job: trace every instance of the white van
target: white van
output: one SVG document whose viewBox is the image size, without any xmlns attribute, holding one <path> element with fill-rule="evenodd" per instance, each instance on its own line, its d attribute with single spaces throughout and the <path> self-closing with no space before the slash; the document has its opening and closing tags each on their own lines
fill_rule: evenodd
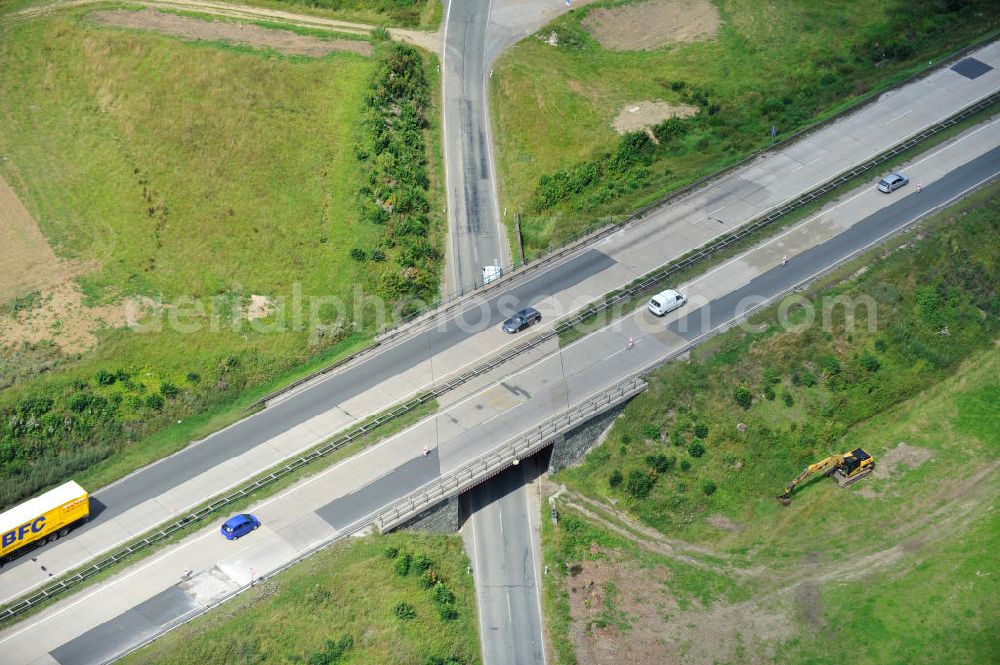
<svg viewBox="0 0 1000 665">
<path fill-rule="evenodd" d="M 658 316 L 662 316 L 678 308 L 686 303 L 686 297 L 678 291 L 669 289 L 653 296 L 650 301 L 648 307 L 649 311 Z"/>
<path fill-rule="evenodd" d="M 500 266 L 496 265 L 482 266 L 483 285 L 486 285 L 502 276 L 502 270 Z"/>
</svg>

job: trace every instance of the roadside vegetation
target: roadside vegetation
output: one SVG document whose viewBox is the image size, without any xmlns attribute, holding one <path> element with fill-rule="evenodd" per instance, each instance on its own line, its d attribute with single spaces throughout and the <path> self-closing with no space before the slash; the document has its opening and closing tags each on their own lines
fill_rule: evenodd
<svg viewBox="0 0 1000 665">
<path fill-rule="evenodd" d="M 0 173 L 16 192 L 55 251 L 51 271 L 58 283 L 18 295 L 0 307 L 0 336 L 11 322 L 30 323 L 51 300 L 45 289 L 68 287 L 78 298 L 32 339 L 0 343 L 0 508 L 73 476 L 91 490 L 236 419 L 243 408 L 279 385 L 367 344 L 382 314 L 367 296 L 385 298 L 389 318 L 414 296 L 435 296 L 443 221 L 438 214 L 441 191 L 434 60 L 407 47 L 376 39 L 374 57 L 338 52 L 317 59 L 218 43 L 184 42 L 160 35 L 94 27 L 82 9 L 40 19 L 0 23 Z M 375 138 L 410 161 L 406 193 L 413 205 L 376 220 L 366 215 L 376 181 L 383 197 L 397 175 L 390 158 L 368 147 Z M 73 349 L 62 345 L 76 312 L 93 307 L 116 313 L 113 322 L 93 331 L 94 343 Z M 386 247 L 377 265 L 352 259 L 352 247 Z M 398 239 L 393 247 L 378 244 L 389 228 Z"/>
<path fill-rule="evenodd" d="M 569 488 L 560 500 L 561 524 L 544 530 L 547 563 L 558 572 L 546 586 L 555 645 L 564 663 L 593 650 L 592 640 L 642 644 L 660 659 L 681 662 L 778 660 L 824 663 L 843 660 L 842 644 L 855 641 L 851 662 L 977 663 L 1000 648 L 989 619 L 998 611 L 997 563 L 991 554 L 1000 536 L 993 510 L 1000 483 L 1000 421 L 998 417 L 1000 358 L 996 345 L 1000 308 L 994 285 L 1000 283 L 999 184 L 995 183 L 871 255 L 859 259 L 805 297 L 817 304 L 815 321 L 807 326 L 805 308 L 791 307 L 790 320 L 799 330 L 778 327 L 774 308 L 756 317 L 757 332 L 731 331 L 703 347 L 690 361 L 673 363 L 652 377 L 649 390 L 631 402 L 604 442 L 577 467 L 560 472 L 552 480 Z M 845 490 L 823 477 L 801 485 L 786 509 L 775 498 L 806 464 L 859 447 L 876 457 L 876 473 Z M 591 582 L 626 587 L 639 575 L 653 575 L 663 585 L 618 609 L 630 620 L 631 632 L 595 623 Z M 869 300 L 849 321 L 843 303 Z M 828 326 L 822 323 L 822 303 L 831 305 Z M 643 641 L 649 632 L 661 634 L 661 643 Z M 712 635 L 693 626 L 713 624 Z M 691 601 L 692 584 L 702 595 Z"/>
<path fill-rule="evenodd" d="M 249 0 L 246 4 L 270 7 L 278 7 L 293 11 L 310 10 L 324 15 L 351 21 L 376 25 L 388 25 L 417 28 L 436 29 L 441 20 L 442 10 L 441 3 L 436 0 Z"/>
<path fill-rule="evenodd" d="M 533 256 L 587 228 L 625 214 L 703 176 L 716 171 L 771 143 L 773 126 L 779 139 L 834 113 L 872 91 L 905 79 L 932 61 L 998 29 L 1000 13 L 995 3 L 977 0 L 954 2 L 888 0 L 866 4 L 863 12 L 851 4 L 795 2 L 773 5 L 745 0 L 681 3 L 665 0 L 641 2 L 599 2 L 571 11 L 503 55 L 496 64 L 491 82 L 492 111 L 496 119 L 501 206 L 521 212 L 520 225 L 526 255 Z M 695 20 L 714 13 L 700 39 L 691 40 L 683 29 L 653 15 L 661 6 Z M 628 120 L 654 102 L 662 109 L 621 135 L 612 124 Z M 652 34 L 660 39 L 643 50 L 627 50 L 627 43 Z"/>
<path fill-rule="evenodd" d="M 179 628 L 121 661 L 127 663 L 196 663 L 227 665 L 231 663 L 306 663 L 313 665 L 392 663 L 419 665 L 472 665 L 480 662 L 472 576 L 467 574 L 468 561 L 459 538 L 405 532 L 344 541 L 259 584 L 236 599 Z"/>
</svg>

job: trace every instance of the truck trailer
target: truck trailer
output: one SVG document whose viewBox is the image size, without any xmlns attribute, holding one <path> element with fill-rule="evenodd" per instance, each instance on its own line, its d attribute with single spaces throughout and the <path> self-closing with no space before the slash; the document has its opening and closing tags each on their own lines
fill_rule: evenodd
<svg viewBox="0 0 1000 665">
<path fill-rule="evenodd" d="M 0 565 L 26 550 L 66 535 L 71 528 L 87 520 L 89 516 L 89 494 L 73 480 L 42 494 L 0 514 Z"/>
</svg>

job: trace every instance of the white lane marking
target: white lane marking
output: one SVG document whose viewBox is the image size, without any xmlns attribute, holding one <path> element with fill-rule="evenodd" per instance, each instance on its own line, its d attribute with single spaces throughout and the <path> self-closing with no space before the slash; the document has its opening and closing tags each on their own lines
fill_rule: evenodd
<svg viewBox="0 0 1000 665">
<path fill-rule="evenodd" d="M 912 108 L 884 122 L 887 125 L 892 123 L 912 113 L 913 109 Z"/>
</svg>

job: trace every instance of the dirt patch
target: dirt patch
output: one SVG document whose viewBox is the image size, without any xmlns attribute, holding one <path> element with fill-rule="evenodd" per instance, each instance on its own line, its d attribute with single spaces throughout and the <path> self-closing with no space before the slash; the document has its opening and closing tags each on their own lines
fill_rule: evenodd
<svg viewBox="0 0 1000 665">
<path fill-rule="evenodd" d="M 716 514 L 716 515 L 709 516 L 707 520 L 710 525 L 718 529 L 736 532 L 742 531 L 743 527 L 725 516 Z"/>
<path fill-rule="evenodd" d="M 286 30 L 266 28 L 250 24 L 203 20 L 145 9 L 140 11 L 114 10 L 94 11 L 89 16 L 93 21 L 101 25 L 154 31 L 187 39 L 217 41 L 221 40 L 253 47 L 271 49 L 290 55 L 321 57 L 335 51 L 345 51 L 367 56 L 372 55 L 372 45 L 366 41 L 339 39 L 324 39 L 302 35 Z"/>
<path fill-rule="evenodd" d="M 0 346 L 17 346 L 25 342 L 35 344 L 48 341 L 67 353 L 80 353 L 92 347 L 97 343 L 96 331 L 103 327 L 119 327 L 125 324 L 125 310 L 120 304 L 94 308 L 83 305 L 81 291 L 76 282 L 69 281 L 43 291 L 41 304 L 12 318 L 5 314 L 0 314 Z"/>
<path fill-rule="evenodd" d="M 680 105 L 674 106 L 664 102 L 652 101 L 642 101 L 624 105 L 612 123 L 613 127 L 620 133 L 639 131 L 657 124 L 671 117 L 689 117 L 698 112 L 698 107 L 687 105 Z"/>
<path fill-rule="evenodd" d="M 731 662 L 739 656 L 742 662 L 770 662 L 774 654 L 766 644 L 787 639 L 793 634 L 793 624 L 784 613 L 771 611 L 752 603 L 720 604 L 707 608 L 695 607 L 683 610 L 670 590 L 671 571 L 663 567 L 647 568 L 632 563 L 613 561 L 583 561 L 573 568 L 574 573 L 566 579 L 571 618 L 570 635 L 579 665 L 617 665 L 621 663 L 696 663 Z"/>
<path fill-rule="evenodd" d="M 56 256 L 30 214 L 4 179 L 0 177 L 0 304 L 6 303 L 17 297 L 36 291 L 45 292 L 83 272 L 87 266 L 61 261 Z"/>
<path fill-rule="evenodd" d="M 872 476 L 875 479 L 886 479 L 892 477 L 901 466 L 911 470 L 917 468 L 933 456 L 929 450 L 901 442 L 895 447 L 878 457 Z"/>
<path fill-rule="evenodd" d="M 650 0 L 646 2 L 611 8 L 602 8 L 591 10 L 581 24 L 604 47 L 613 50 L 622 51 L 658 49 L 673 43 L 702 41 L 714 37 L 718 30 L 721 21 L 717 8 L 708 0 Z"/>
<path fill-rule="evenodd" d="M 273 304 L 268 296 L 262 295 L 251 295 L 249 305 L 246 314 L 246 319 L 250 320 L 261 319 L 265 318 L 271 314 L 274 309 Z"/>
<path fill-rule="evenodd" d="M 37 304 L 14 315 L 6 308 L 0 309 L 0 346 L 18 346 L 24 342 L 35 343 L 49 340 L 65 352 L 73 353 L 85 350 L 96 343 L 95 331 L 103 325 L 113 326 L 122 325 L 124 314 L 120 307 L 89 308 L 82 305 L 82 294 L 74 278 L 96 268 L 96 264 L 62 260 L 57 257 L 42 234 L 34 220 L 4 179 L 0 178 L 0 304 L 8 303 L 15 298 L 31 293 L 38 293 Z"/>
</svg>

